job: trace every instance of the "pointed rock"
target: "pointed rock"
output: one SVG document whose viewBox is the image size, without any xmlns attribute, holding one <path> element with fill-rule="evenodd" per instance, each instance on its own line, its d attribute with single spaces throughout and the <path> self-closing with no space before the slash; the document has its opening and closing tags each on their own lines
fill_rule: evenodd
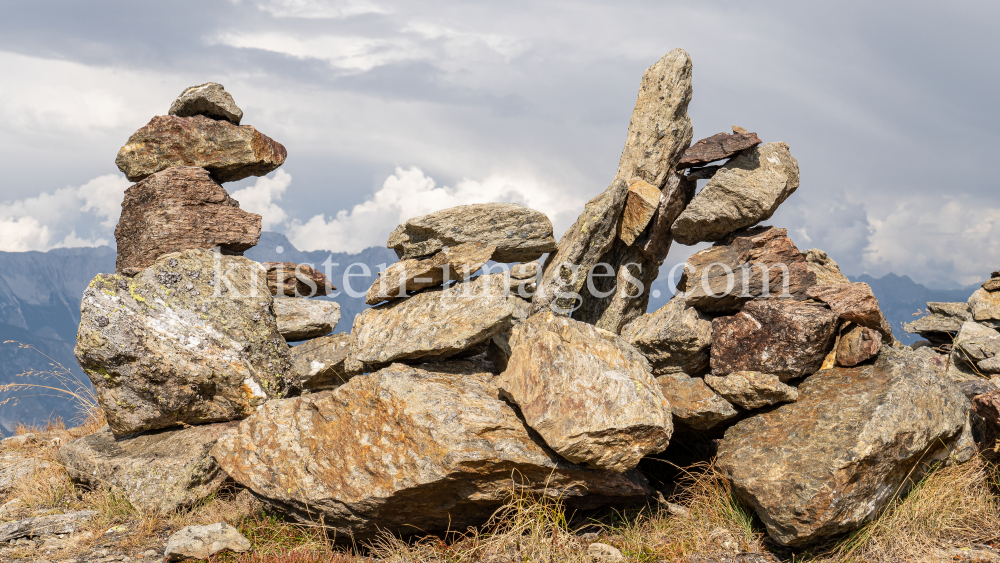
<svg viewBox="0 0 1000 563">
<path fill-rule="evenodd" d="M 496 245 L 471 242 L 449 247 L 426 259 L 405 259 L 390 265 L 382 272 L 369 289 L 366 295 L 366 303 L 372 305 L 397 298 L 406 293 L 441 285 L 447 281 L 460 281 L 470 277 L 487 263 L 496 250 Z"/>
<path fill-rule="evenodd" d="M 812 249 L 802 254 L 806 260 L 808 270 L 816 275 L 816 285 L 843 285 L 851 283 L 849 279 L 841 273 L 839 265 L 823 251 L 818 249 Z"/>
<path fill-rule="evenodd" d="M 221 84 L 210 82 L 200 85 L 187 88 L 182 93 L 171 105 L 168 114 L 180 117 L 192 117 L 198 115 L 206 116 L 213 119 L 229 121 L 235 125 L 239 125 L 244 113 L 236 104 L 233 98 Z"/>
</svg>

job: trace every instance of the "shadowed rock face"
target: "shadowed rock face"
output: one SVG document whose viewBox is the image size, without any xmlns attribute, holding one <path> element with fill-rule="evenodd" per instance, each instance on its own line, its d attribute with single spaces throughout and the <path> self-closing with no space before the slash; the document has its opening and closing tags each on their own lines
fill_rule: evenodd
<svg viewBox="0 0 1000 563">
<path fill-rule="evenodd" d="M 882 337 L 880 333 L 872 329 L 852 324 L 846 331 L 842 333 L 836 348 L 836 365 L 844 367 L 853 367 L 876 356 L 881 348 Z"/>
<path fill-rule="evenodd" d="M 691 377 L 683 373 L 670 373 L 656 378 L 665 398 L 670 404 L 673 416 L 675 420 L 697 430 L 708 430 L 725 421 L 736 417 L 739 413 L 732 405 L 706 385 L 702 378 Z"/>
<path fill-rule="evenodd" d="M 261 262 L 267 273 L 267 282 L 272 295 L 277 296 L 312 297 L 330 295 L 336 288 L 324 274 L 307 264 L 299 264 L 292 262 L 269 262 Z"/>
<path fill-rule="evenodd" d="M 828 369 L 809 378 L 798 389 L 798 401 L 740 422 L 728 430 L 719 449 L 718 466 L 729 479 L 738 495 L 752 505 L 765 524 L 770 536 L 783 545 L 801 545 L 851 531 L 873 518 L 897 492 L 906 492 L 906 478 L 919 463 L 946 458 L 951 450 L 958 452 L 960 462 L 972 455 L 967 446 L 971 431 L 968 422 L 969 402 L 954 384 L 939 377 L 934 367 L 913 353 L 886 348 L 872 366 Z"/>
<path fill-rule="evenodd" d="M 179 166 L 156 173 L 127 189 L 122 204 L 122 211 L 115 233 L 118 254 L 116 268 L 117 273 L 133 273 L 149 266 L 162 255 L 188 249 L 211 249 L 219 245 L 224 254 L 239 255 L 258 243 L 261 232 L 261 216 L 241 210 L 237 201 L 230 197 L 223 187 L 214 181 L 206 170 L 197 167 Z"/>
<path fill-rule="evenodd" d="M 397 364 L 375 373 L 359 376 L 335 390 L 282 401 L 272 401 L 240 425 L 239 433 L 219 441 L 212 453 L 224 470 L 240 483 L 300 521 L 313 522 L 319 517 L 339 535 L 352 534 L 356 538 L 370 538 L 382 531 L 407 534 L 453 530 L 484 523 L 514 489 L 558 497 L 571 506 L 596 507 L 613 499 L 633 499 L 648 492 L 645 479 L 637 472 L 619 473 L 584 469 L 567 463 L 535 439 L 507 403 L 500 400 L 490 374 L 480 371 L 473 362 L 451 361 L 418 368 Z"/>
<path fill-rule="evenodd" d="M 588 324 L 557 316 L 548 310 L 534 315 L 515 329 L 511 341 L 511 355 L 504 372 L 495 382 L 505 396 L 518 405 L 528 425 L 538 432 L 551 448 L 570 462 L 617 471 L 633 469 L 645 455 L 666 450 L 672 431 L 670 408 L 651 374 L 648 363 L 639 352 L 621 338 Z"/>
<path fill-rule="evenodd" d="M 285 382 L 290 366 L 287 345 L 279 333 L 263 268 L 257 263 L 241 257 L 222 256 L 206 250 L 190 250 L 166 255 L 134 277 L 99 274 L 84 291 L 76 350 L 77 359 L 90 378 L 113 433 L 120 435 L 172 426 L 232 420 L 245 417 L 267 399 L 282 396 L 293 382 Z"/>
<path fill-rule="evenodd" d="M 248 125 L 240 126 L 199 115 L 194 117 L 158 116 L 134 133 L 120 150 L 115 163 L 130 181 L 139 181 L 159 171 L 178 166 L 193 166 L 205 168 L 217 182 L 230 182 L 253 176 L 264 176 L 282 165 L 287 155 L 285 147 Z"/>
<path fill-rule="evenodd" d="M 59 450 L 59 459 L 73 479 L 97 487 L 113 487 L 124 494 L 132 505 L 141 510 L 167 513 L 193 505 L 219 490 L 229 478 L 208 454 L 221 435 L 228 430 L 235 430 L 237 423 L 227 422 L 145 434 L 117 440 L 107 426 L 92 435 L 69 442 Z"/>
</svg>

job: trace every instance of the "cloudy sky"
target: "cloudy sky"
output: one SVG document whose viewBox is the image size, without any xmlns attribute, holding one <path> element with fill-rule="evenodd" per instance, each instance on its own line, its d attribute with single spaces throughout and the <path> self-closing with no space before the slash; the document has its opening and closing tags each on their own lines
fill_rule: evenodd
<svg viewBox="0 0 1000 563">
<path fill-rule="evenodd" d="M 286 166 L 267 177 L 225 185 L 245 208 L 264 214 L 266 228 L 283 232 L 300 248 L 352 251 L 383 243 L 399 221 L 443 207 L 479 201 L 515 201 L 547 212 L 560 232 L 570 225 L 586 201 L 604 189 L 614 174 L 643 70 L 675 46 L 688 50 L 694 62 L 694 97 L 689 110 L 699 139 L 740 124 L 767 141 L 786 141 L 799 162 L 803 183 L 770 222 L 787 228 L 800 248 L 823 248 L 850 274 L 895 272 L 936 287 L 973 283 L 1000 266 L 1000 188 L 991 171 L 1000 123 L 994 101 L 1000 85 L 1000 47 L 993 37 L 1000 10 L 997 2 L 920 3 L 906 2 L 768 2 L 518 2 L 259 0 L 178 0 L 160 3 L 100 0 L 5 0 L 0 11 L 0 250 L 19 251 L 112 243 L 123 191 L 129 184 L 114 166 L 114 156 L 132 132 L 166 110 L 183 88 L 208 81 L 222 82 L 245 112 L 244 120 L 288 147 Z M 679 246 L 671 259 L 680 259 L 692 249 Z"/>
</svg>

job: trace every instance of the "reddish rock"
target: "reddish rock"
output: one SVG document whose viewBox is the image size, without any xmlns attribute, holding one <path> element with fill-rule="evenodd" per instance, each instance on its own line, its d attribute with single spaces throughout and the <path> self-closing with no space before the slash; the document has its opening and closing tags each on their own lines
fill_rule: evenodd
<svg viewBox="0 0 1000 563">
<path fill-rule="evenodd" d="M 984 419 L 1000 431 L 1000 388 L 988 393 L 976 395 L 972 400 L 973 409 Z"/>
<path fill-rule="evenodd" d="M 834 343 L 837 319 L 837 314 L 821 306 L 784 299 L 763 299 L 750 302 L 735 316 L 714 318 L 711 352 L 711 367 L 714 375 L 723 375 L 743 371 L 759 371 L 776 375 L 783 381 L 812 374 L 818 371 Z"/>
<path fill-rule="evenodd" d="M 876 356 L 881 348 L 882 337 L 880 333 L 872 329 L 853 324 L 842 334 L 837 346 L 836 359 L 836 366 L 852 367 Z"/>
<path fill-rule="evenodd" d="M 892 334 L 891 327 L 881 311 L 877 300 L 868 284 L 861 282 L 856 282 L 851 284 L 829 285 L 816 285 L 809 288 L 806 293 L 809 297 L 825 303 L 843 319 L 877 331 L 881 333 L 884 341 L 890 343 L 894 341 Z"/>
<path fill-rule="evenodd" d="M 677 167 L 679 169 L 699 166 L 727 158 L 742 150 L 761 144 L 763 142 L 752 132 L 730 134 L 720 133 L 698 141 L 685 151 Z"/>
<path fill-rule="evenodd" d="M 248 125 L 238 126 L 225 120 L 215 120 L 205 116 L 181 117 L 171 115 L 154 117 L 148 124 L 134 133 L 120 150 L 115 163 L 130 181 L 139 181 L 159 171 L 178 166 L 195 166 L 207 169 L 217 182 L 235 181 L 252 176 L 266 175 L 283 164 L 287 155 L 285 147 Z"/>
<path fill-rule="evenodd" d="M 157 258 L 168 253 L 191 249 L 210 249 L 219 246 L 224 254 L 239 255 L 259 242 L 261 230 L 261 216 L 241 210 L 237 201 L 233 198 L 201 168 L 182 166 L 168 169 L 153 175 L 127 189 L 123 200 L 121 216 L 115 232 L 118 254 L 115 272 L 133 274 L 153 264 Z"/>
<path fill-rule="evenodd" d="M 322 295 L 328 295 L 336 289 L 325 275 L 307 264 L 299 264 L 291 262 L 263 262 L 262 264 L 267 272 L 267 283 L 272 295 L 280 295 L 300 297 L 312 297 Z"/>
</svg>

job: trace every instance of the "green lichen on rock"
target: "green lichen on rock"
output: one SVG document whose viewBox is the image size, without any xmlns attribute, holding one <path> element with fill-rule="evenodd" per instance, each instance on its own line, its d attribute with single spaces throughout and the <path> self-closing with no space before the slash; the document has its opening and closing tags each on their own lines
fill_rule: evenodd
<svg viewBox="0 0 1000 563">
<path fill-rule="evenodd" d="M 133 278 L 112 274 L 99 274 L 84 293 L 75 355 L 93 383 L 112 430 L 117 435 L 184 424 L 194 424 L 246 418 L 260 404 L 269 399 L 290 394 L 286 382 L 298 379 L 285 376 L 291 368 L 288 346 L 278 332 L 264 269 L 257 263 L 242 257 L 220 255 L 207 250 L 189 250 L 165 255 Z"/>
</svg>

